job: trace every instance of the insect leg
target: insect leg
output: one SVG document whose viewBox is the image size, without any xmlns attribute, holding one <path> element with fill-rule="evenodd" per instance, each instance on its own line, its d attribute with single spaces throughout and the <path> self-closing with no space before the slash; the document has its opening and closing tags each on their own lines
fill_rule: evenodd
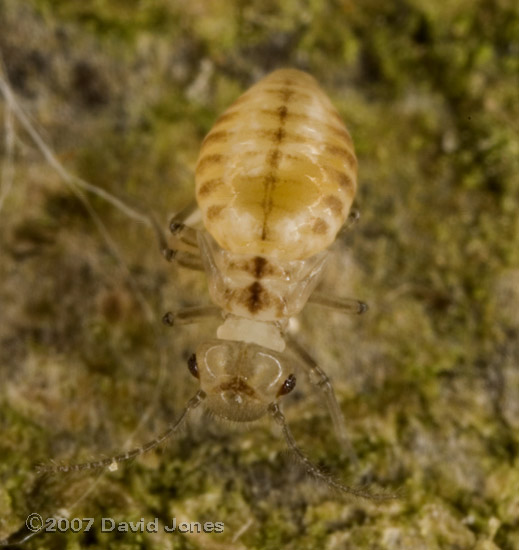
<svg viewBox="0 0 519 550">
<path fill-rule="evenodd" d="M 212 305 L 205 306 L 198 306 L 188 307 L 181 309 L 176 312 L 168 312 L 163 316 L 162 320 L 165 325 L 172 326 L 195 323 L 214 318 L 221 318 L 222 311 L 219 307 Z"/>
<path fill-rule="evenodd" d="M 183 250 L 173 249 L 169 247 L 165 237 L 160 228 L 156 228 L 156 231 L 159 243 L 159 247 L 162 254 L 169 263 L 174 261 L 183 267 L 197 271 L 204 271 L 202 262 L 199 256 L 192 252 L 187 252 Z"/>
<path fill-rule="evenodd" d="M 153 216 L 148 216 L 155 232 L 160 251 L 167 261 L 171 262 L 175 261 L 180 265 L 187 268 L 198 271 L 205 271 L 198 253 L 198 248 L 196 244 L 192 245 L 187 243 L 183 243 L 189 250 L 189 251 L 170 248 L 165 235 L 159 223 L 155 220 Z M 195 241 L 196 241 L 196 230 L 184 225 L 182 232 L 185 233 L 186 231 L 193 232 Z M 178 237 L 181 242 L 183 242 L 179 235 Z M 171 225 L 175 222 L 171 222 Z"/>
<path fill-rule="evenodd" d="M 329 378 L 323 370 L 303 347 L 294 339 L 287 334 L 287 347 L 296 357 L 306 372 L 311 384 L 318 388 L 324 397 L 327 407 L 329 411 L 337 438 L 342 448 L 349 456 L 351 460 L 357 463 L 357 458 L 348 436 L 344 418 L 337 401 L 333 387 Z"/>
<path fill-rule="evenodd" d="M 175 215 L 173 217 L 170 221 L 169 228 L 173 236 L 181 241 L 185 244 L 198 249 L 197 238 L 197 231 L 187 224 L 190 220 L 196 216 L 198 208 L 197 202 L 193 201 Z"/>
<path fill-rule="evenodd" d="M 199 257 L 187 252 L 178 250 L 167 249 L 168 254 L 174 253 L 171 259 L 167 256 L 165 257 L 169 261 L 176 261 L 178 265 L 195 271 L 199 271 L 203 272 L 204 268 L 201 260 Z"/>
<path fill-rule="evenodd" d="M 313 292 L 307 302 L 336 310 L 342 313 L 363 314 L 369 309 L 366 303 L 355 299 L 343 298 L 338 297 L 319 292 Z"/>
<path fill-rule="evenodd" d="M 356 226 L 360 218 L 360 211 L 357 209 L 351 209 L 347 218 L 345 222 L 339 231 L 338 236 L 339 238 L 343 236 L 346 232 Z"/>
</svg>

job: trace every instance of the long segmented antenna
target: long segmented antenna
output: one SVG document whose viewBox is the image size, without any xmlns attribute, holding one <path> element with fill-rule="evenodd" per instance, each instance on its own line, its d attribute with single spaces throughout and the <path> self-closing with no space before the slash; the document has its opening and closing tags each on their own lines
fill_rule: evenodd
<svg viewBox="0 0 519 550">
<path fill-rule="evenodd" d="M 299 463 L 305 468 L 306 472 L 316 479 L 324 483 L 330 488 L 347 495 L 374 501 L 381 502 L 398 499 L 399 495 L 384 493 L 372 493 L 365 487 L 345 485 L 338 481 L 328 474 L 319 469 L 301 450 L 298 446 L 289 428 L 286 420 L 278 404 L 274 402 L 269 405 L 268 411 L 275 421 L 281 427 L 284 438 L 289 448 L 294 454 Z"/>
<path fill-rule="evenodd" d="M 189 400 L 182 414 L 175 424 L 171 426 L 165 431 L 154 439 L 142 446 L 120 454 L 104 459 L 76 464 L 46 464 L 40 465 L 37 469 L 38 473 L 67 473 L 88 470 L 107 468 L 111 471 L 117 470 L 118 464 L 134 458 L 152 450 L 172 436 L 182 428 L 190 411 L 198 407 L 206 396 L 205 391 L 199 390 L 194 397 Z"/>
</svg>

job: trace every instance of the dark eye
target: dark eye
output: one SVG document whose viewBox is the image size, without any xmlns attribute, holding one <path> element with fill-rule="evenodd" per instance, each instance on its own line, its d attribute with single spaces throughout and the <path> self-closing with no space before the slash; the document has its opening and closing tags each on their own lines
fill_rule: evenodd
<svg viewBox="0 0 519 550">
<path fill-rule="evenodd" d="M 296 384 L 296 379 L 294 375 L 290 374 L 286 380 L 285 380 L 278 393 L 278 396 L 285 395 L 291 392 L 294 388 Z"/>
<path fill-rule="evenodd" d="M 189 371 L 194 377 L 198 379 L 199 377 L 198 367 L 197 362 L 196 355 L 194 352 L 189 358 L 187 363 Z"/>
</svg>

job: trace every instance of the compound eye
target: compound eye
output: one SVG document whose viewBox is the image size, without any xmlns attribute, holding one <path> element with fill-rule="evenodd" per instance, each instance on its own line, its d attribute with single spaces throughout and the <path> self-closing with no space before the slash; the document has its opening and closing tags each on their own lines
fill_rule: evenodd
<svg viewBox="0 0 519 550">
<path fill-rule="evenodd" d="M 278 396 L 286 395 L 287 394 L 291 392 L 294 388 L 296 384 L 296 377 L 292 374 L 290 374 L 287 379 L 286 379 L 278 392 Z"/>
<path fill-rule="evenodd" d="M 197 362 L 196 355 L 194 352 L 189 358 L 187 363 L 189 371 L 195 378 L 199 379 L 199 374 Z"/>
</svg>

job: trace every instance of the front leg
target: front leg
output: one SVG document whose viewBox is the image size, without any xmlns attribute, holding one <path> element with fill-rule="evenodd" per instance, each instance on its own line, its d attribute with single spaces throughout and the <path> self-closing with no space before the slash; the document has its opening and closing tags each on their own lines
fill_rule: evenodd
<svg viewBox="0 0 519 550">
<path fill-rule="evenodd" d="M 174 312 L 169 311 L 163 316 L 162 320 L 165 325 L 173 327 L 173 326 L 197 323 L 208 320 L 222 318 L 222 311 L 218 306 L 212 305 L 207 305 L 203 306 L 194 306 L 183 308 Z"/>
</svg>

